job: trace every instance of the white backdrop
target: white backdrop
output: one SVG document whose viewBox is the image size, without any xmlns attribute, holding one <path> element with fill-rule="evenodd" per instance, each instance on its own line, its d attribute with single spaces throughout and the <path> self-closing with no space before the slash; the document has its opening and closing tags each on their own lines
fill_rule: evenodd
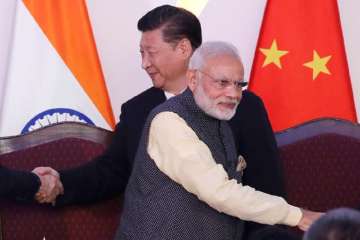
<svg viewBox="0 0 360 240">
<path fill-rule="evenodd" d="M 120 113 L 120 107 L 122 103 L 151 85 L 150 80 L 140 66 L 140 58 L 138 45 L 140 34 L 136 28 L 137 20 L 150 9 L 163 3 L 176 4 L 176 1 L 144 0 L 128 1 L 108 0 L 104 1 L 94 0 L 87 0 L 88 8 L 98 49 L 114 112 L 117 121 Z M 265 4 L 266 0 L 255 0 L 251 1 L 245 0 L 210 0 L 199 17 L 202 24 L 204 40 L 225 40 L 234 43 L 239 49 L 245 65 L 246 77 L 249 75 Z M 339 0 L 340 12 L 348 59 L 350 73 L 357 110 L 358 119 L 360 119 L 360 64 L 360 16 L 357 12 L 360 8 L 360 0 Z M 13 18 L 15 11 L 15 0 L 2 0 L 0 4 L 0 104 L 1 108 L 3 85 L 5 81 L 8 54 L 10 47 Z"/>
</svg>

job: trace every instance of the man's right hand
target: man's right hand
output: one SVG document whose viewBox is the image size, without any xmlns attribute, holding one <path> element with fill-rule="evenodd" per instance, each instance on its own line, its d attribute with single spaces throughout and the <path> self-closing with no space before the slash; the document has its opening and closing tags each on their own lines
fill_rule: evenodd
<svg viewBox="0 0 360 240">
<path fill-rule="evenodd" d="M 309 228 L 312 223 L 324 214 L 325 213 L 320 212 L 316 212 L 302 209 L 301 210 L 303 214 L 303 215 L 300 221 L 297 226 L 302 230 L 305 231 Z"/>
<path fill-rule="evenodd" d="M 41 183 L 41 185 L 38 191 L 35 196 L 35 199 L 40 203 L 52 203 L 52 205 L 56 205 L 55 204 L 56 199 L 59 194 L 63 194 L 64 189 L 62 183 L 61 184 L 59 173 L 55 170 L 49 167 L 36 167 L 32 172 L 37 175 L 40 179 Z"/>
</svg>

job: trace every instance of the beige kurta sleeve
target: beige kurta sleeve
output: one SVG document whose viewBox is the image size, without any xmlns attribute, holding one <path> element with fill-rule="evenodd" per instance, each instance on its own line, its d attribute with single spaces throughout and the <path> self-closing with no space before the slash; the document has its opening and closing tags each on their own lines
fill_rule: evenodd
<svg viewBox="0 0 360 240">
<path fill-rule="evenodd" d="M 159 169 L 177 183 L 182 185 L 187 191 L 192 193 L 213 208 L 221 212 L 246 220 L 267 224 L 284 224 L 293 226 L 298 224 L 303 214 L 300 209 L 289 204 L 282 198 L 257 191 L 253 188 L 239 184 L 233 179 L 229 179 L 227 174 L 222 165 L 215 162 L 209 149 L 206 144 L 199 139 L 195 133 L 180 116 L 172 112 L 162 112 L 155 116 L 151 123 L 149 135 L 147 151 Z"/>
</svg>

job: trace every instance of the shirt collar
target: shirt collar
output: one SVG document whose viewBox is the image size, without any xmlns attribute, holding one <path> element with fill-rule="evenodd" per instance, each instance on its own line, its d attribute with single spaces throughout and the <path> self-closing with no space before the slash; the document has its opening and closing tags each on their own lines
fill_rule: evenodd
<svg viewBox="0 0 360 240">
<path fill-rule="evenodd" d="M 168 92 L 164 90 L 164 95 L 165 93 L 166 100 L 170 99 L 170 98 L 175 96 L 176 95 L 170 92 Z M 182 90 L 179 94 L 183 93 L 186 89 L 186 88 Z"/>
</svg>

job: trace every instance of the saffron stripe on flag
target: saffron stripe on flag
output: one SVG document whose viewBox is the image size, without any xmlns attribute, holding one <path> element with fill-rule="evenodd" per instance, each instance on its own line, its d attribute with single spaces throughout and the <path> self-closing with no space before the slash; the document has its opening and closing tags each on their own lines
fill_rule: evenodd
<svg viewBox="0 0 360 240">
<path fill-rule="evenodd" d="M 113 113 L 97 52 L 86 7 L 85 1 L 80 0 L 45 1 L 35 0 L 23 0 L 24 3 L 58 53 L 66 64 L 106 121 L 114 129 L 115 122 Z"/>
</svg>

